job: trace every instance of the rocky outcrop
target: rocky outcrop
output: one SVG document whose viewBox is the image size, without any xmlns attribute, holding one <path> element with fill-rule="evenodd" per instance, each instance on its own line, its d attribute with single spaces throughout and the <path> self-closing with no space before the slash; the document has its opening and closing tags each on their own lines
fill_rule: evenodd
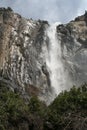
<svg viewBox="0 0 87 130">
<path fill-rule="evenodd" d="M 85 83 L 83 82 L 87 82 L 87 65 L 86 67 L 87 63 L 87 12 L 85 12 L 85 14 L 76 18 L 74 21 L 72 21 L 69 23 L 65 25 L 61 25 L 57 26 L 57 33 L 59 38 L 60 36 L 62 49 L 63 61 L 65 65 L 65 69 L 68 70 L 70 76 L 72 80 L 72 83 L 76 85 L 79 85 Z"/>
<path fill-rule="evenodd" d="M 49 24 L 45 21 L 43 21 L 37 20 L 39 21 L 34 21 L 31 19 L 28 20 L 15 13 L 10 9 L 1 8 L 0 11 L 0 70 L 1 76 L 0 80 L 4 80 L 7 84 L 9 81 L 13 89 L 18 89 L 22 94 L 27 95 L 31 95 L 31 91 L 37 90 L 37 91 L 33 92 L 35 93 L 41 97 L 43 95 L 47 97 L 48 93 L 47 90 L 49 90 L 49 85 L 47 76 L 43 71 L 44 60 L 42 52 L 42 47 L 44 36 L 44 31 L 48 25 Z"/>
</svg>

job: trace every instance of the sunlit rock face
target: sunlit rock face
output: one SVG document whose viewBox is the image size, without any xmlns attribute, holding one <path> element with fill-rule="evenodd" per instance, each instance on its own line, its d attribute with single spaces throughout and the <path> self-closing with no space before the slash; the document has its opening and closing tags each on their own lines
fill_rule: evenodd
<svg viewBox="0 0 87 130">
<path fill-rule="evenodd" d="M 50 91 L 50 87 L 48 82 L 48 78 L 45 72 L 44 72 L 46 69 L 44 65 L 45 63 L 44 57 L 42 51 L 42 47 L 44 36 L 44 31 L 48 25 L 48 23 L 44 21 L 34 21 L 31 19 L 27 20 L 27 19 L 21 17 L 20 15 L 16 14 L 12 11 L 11 10 L 2 8 L 1 10 L 0 8 L 0 65 L 1 77 L 3 77 L 6 81 L 6 78 L 9 82 L 9 80 L 14 84 L 12 87 L 16 88 L 23 93 L 25 93 L 25 92 L 29 95 L 35 94 L 41 96 L 42 98 L 44 94 L 44 98 L 45 100 L 45 96 L 49 95 L 48 92 Z"/>
<path fill-rule="evenodd" d="M 1 7 L 0 12 L 0 80 L 4 81 L 7 85 L 8 86 L 10 86 L 13 91 L 18 91 L 26 98 L 28 98 L 33 95 L 36 95 L 40 97 L 40 99 L 44 100 L 48 103 L 53 100 L 54 97 L 60 92 L 65 89 L 69 89 L 74 84 L 78 85 L 83 83 L 86 82 L 87 74 L 87 49 L 86 51 L 87 45 L 87 14 L 84 15 L 75 19 L 75 21 L 71 21 L 69 24 L 63 25 L 57 25 L 53 27 L 48 24 L 48 22 L 39 20 L 37 21 L 30 19 L 26 19 L 22 17 L 18 14 L 14 13 L 10 8 L 6 9 Z M 51 34 L 51 30 L 49 29 L 52 29 L 52 36 Z M 58 48 L 57 46 L 58 43 Z"/>
</svg>

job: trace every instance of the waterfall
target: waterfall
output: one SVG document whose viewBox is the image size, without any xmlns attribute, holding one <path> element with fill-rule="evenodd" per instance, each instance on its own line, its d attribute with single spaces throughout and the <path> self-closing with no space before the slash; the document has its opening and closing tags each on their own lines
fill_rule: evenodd
<svg viewBox="0 0 87 130">
<path fill-rule="evenodd" d="M 63 61 L 62 57 L 61 46 L 60 41 L 57 36 L 56 27 L 56 25 L 59 25 L 57 24 L 55 24 L 51 25 L 46 31 L 46 34 L 49 40 L 48 55 L 46 57 L 46 64 L 48 68 L 50 76 L 51 83 L 51 87 L 52 87 L 55 93 L 55 95 L 58 95 L 62 90 L 66 89 L 67 85 L 68 77 L 66 71 L 65 73 L 64 65 L 62 59 Z"/>
</svg>

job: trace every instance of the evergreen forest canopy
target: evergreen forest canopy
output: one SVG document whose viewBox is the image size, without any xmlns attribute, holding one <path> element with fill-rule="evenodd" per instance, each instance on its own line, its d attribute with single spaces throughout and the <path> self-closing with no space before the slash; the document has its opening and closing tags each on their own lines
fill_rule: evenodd
<svg viewBox="0 0 87 130">
<path fill-rule="evenodd" d="M 61 92 L 55 100 L 48 106 L 43 102 L 39 100 L 36 96 L 30 97 L 32 98 L 28 101 L 30 102 L 25 103 L 24 99 L 20 96 L 20 94 L 16 92 L 17 93 L 12 92 L 3 82 L 0 82 L 0 130 L 23 130 L 21 129 L 30 130 L 86 130 L 87 126 L 87 84 L 85 84 L 81 86 L 78 88 L 75 87 L 71 88 L 69 92 L 67 91 Z"/>
</svg>

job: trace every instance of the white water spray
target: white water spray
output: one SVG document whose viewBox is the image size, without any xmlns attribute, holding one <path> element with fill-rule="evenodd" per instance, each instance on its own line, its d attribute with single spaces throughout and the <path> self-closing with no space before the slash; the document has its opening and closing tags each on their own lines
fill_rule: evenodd
<svg viewBox="0 0 87 130">
<path fill-rule="evenodd" d="M 56 24 L 54 24 L 48 28 L 47 31 L 47 36 L 49 39 L 49 47 L 48 56 L 46 58 L 46 63 L 49 70 L 50 75 L 51 85 L 54 90 L 55 94 L 59 95 L 58 94 L 63 90 L 66 89 L 67 79 L 67 74 L 65 74 L 64 66 L 62 60 L 62 56 L 61 49 L 60 40 L 58 40 L 56 32 Z"/>
</svg>

